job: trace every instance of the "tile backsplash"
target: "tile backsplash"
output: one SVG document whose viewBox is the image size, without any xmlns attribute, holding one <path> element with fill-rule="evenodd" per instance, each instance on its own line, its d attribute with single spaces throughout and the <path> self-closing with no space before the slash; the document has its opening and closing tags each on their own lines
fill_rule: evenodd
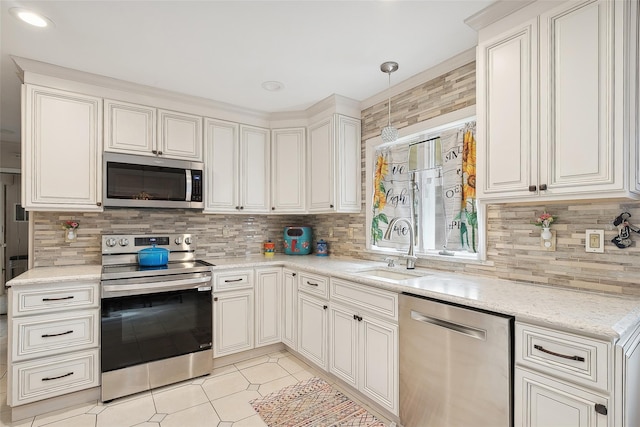
<svg viewBox="0 0 640 427">
<path fill-rule="evenodd" d="M 622 212 L 627 211 L 632 215 L 630 221 L 640 225 L 640 202 L 591 201 L 587 203 L 576 203 L 522 206 L 506 204 L 488 206 L 486 227 L 487 257 L 485 262 L 460 263 L 441 257 L 419 259 L 417 266 L 535 283 L 625 294 L 640 295 L 640 234 L 633 234 L 634 245 L 625 249 L 619 249 L 609 241 L 618 234 L 611 221 Z M 380 260 L 384 257 L 365 250 L 365 236 L 368 231 L 364 209 L 358 214 L 288 215 L 211 215 L 185 210 L 153 210 L 113 209 L 100 213 L 71 214 L 67 213 L 31 212 L 34 223 L 34 266 L 100 263 L 100 234 L 133 233 L 191 233 L 197 236 L 199 258 L 229 257 L 261 254 L 263 241 L 270 239 L 276 242 L 276 252 L 282 252 L 283 228 L 287 225 L 313 225 L 315 239 L 328 240 L 330 254 Z M 471 62 L 392 98 L 392 122 L 398 129 L 475 103 L 475 62 Z M 362 141 L 378 136 L 387 119 L 386 100 L 362 111 Z M 558 234 L 555 253 L 540 248 L 540 229 L 531 223 L 545 208 L 559 218 L 552 228 Z M 586 253 L 584 247 L 585 229 L 602 229 L 605 233 L 605 253 Z M 81 222 L 76 242 L 64 242 L 62 222 L 71 219 Z M 367 197 L 363 170 L 363 198 Z"/>
</svg>

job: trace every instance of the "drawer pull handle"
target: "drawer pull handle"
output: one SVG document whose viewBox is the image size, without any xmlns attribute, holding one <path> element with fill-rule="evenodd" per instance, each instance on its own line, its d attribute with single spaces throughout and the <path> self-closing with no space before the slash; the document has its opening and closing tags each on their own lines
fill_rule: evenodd
<svg viewBox="0 0 640 427">
<path fill-rule="evenodd" d="M 565 355 L 548 350 L 543 347 L 539 345 L 534 345 L 535 349 L 548 354 L 558 357 L 566 359 L 582 362 L 586 361 L 584 357 L 576 356 Z"/>
<path fill-rule="evenodd" d="M 43 302 L 56 301 L 67 300 L 72 299 L 75 297 L 73 296 L 65 296 L 67 297 L 51 298 L 43 298 L 42 300 Z"/>
<path fill-rule="evenodd" d="M 241 278 L 237 278 L 239 279 L 226 279 L 225 282 L 226 283 L 240 282 L 244 279 Z"/>
<path fill-rule="evenodd" d="M 65 335 L 73 333 L 73 330 L 69 330 L 67 331 L 55 334 L 44 334 L 40 336 L 43 338 L 53 337 Z"/>
<path fill-rule="evenodd" d="M 73 375 L 73 372 L 68 372 L 70 373 L 65 374 L 55 377 L 48 377 L 42 378 L 42 381 L 49 381 L 59 379 Z"/>
<path fill-rule="evenodd" d="M 607 415 L 608 413 L 607 407 L 605 405 L 601 404 L 595 404 L 595 409 L 596 413 L 603 415 Z"/>
<path fill-rule="evenodd" d="M 318 283 L 314 283 L 307 281 L 306 283 L 311 286 L 317 286 L 315 287 L 319 286 Z"/>
</svg>

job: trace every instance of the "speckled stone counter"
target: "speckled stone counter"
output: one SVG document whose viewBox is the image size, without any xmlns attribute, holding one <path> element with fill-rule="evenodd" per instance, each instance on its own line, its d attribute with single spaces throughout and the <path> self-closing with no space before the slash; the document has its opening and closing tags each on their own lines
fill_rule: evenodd
<svg viewBox="0 0 640 427">
<path fill-rule="evenodd" d="M 424 276 L 403 280 L 378 279 L 357 274 L 357 272 L 377 267 L 386 267 L 386 263 L 347 258 L 277 255 L 271 258 L 260 256 L 243 258 L 211 259 L 206 260 L 215 265 L 213 270 L 244 267 L 283 266 L 296 270 L 326 275 L 397 292 L 405 292 L 489 311 L 512 315 L 518 320 L 552 328 L 584 334 L 612 342 L 625 341 L 640 322 L 640 298 L 575 290 L 555 287 L 521 283 L 498 279 L 457 274 L 433 270 L 413 270 L 417 274 L 424 274 Z M 402 265 L 391 270 L 401 272 L 406 271 Z"/>
<path fill-rule="evenodd" d="M 580 333 L 613 342 L 624 342 L 640 322 L 640 298 L 598 293 L 514 282 L 490 278 L 449 273 L 435 270 L 413 270 L 422 276 L 403 280 L 395 280 L 365 276 L 357 273 L 367 269 L 385 267 L 385 263 L 357 259 L 332 257 L 275 255 L 274 257 L 255 256 L 243 258 L 211 258 L 205 260 L 213 264 L 213 271 L 224 269 L 279 266 L 343 279 L 396 292 L 405 292 L 480 309 L 511 315 L 518 320 L 558 329 Z M 43 267 L 30 270 L 8 282 L 6 286 L 84 280 L 100 280 L 101 265 Z M 397 266 L 392 271 L 405 272 L 404 266 Z"/>
</svg>

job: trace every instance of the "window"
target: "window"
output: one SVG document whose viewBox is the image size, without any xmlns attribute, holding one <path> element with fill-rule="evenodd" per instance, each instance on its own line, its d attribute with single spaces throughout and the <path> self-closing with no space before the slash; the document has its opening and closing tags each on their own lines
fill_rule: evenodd
<svg viewBox="0 0 640 427">
<path fill-rule="evenodd" d="M 391 144 L 381 144 L 379 138 L 367 142 L 367 179 L 368 183 L 367 220 L 369 225 L 368 248 L 372 250 L 396 253 L 406 253 L 409 244 L 411 228 L 414 232 L 415 251 L 419 255 L 438 255 L 477 259 L 481 248 L 478 224 L 478 210 L 475 197 L 475 122 L 472 117 L 448 123 L 403 137 Z M 394 218 L 406 218 L 412 227 L 406 221 L 397 221 L 389 232 L 389 225 Z"/>
</svg>

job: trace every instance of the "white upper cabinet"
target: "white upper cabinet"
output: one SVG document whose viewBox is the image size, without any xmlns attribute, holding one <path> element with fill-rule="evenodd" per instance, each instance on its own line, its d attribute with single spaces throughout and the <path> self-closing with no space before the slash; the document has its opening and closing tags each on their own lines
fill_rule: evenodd
<svg viewBox="0 0 640 427">
<path fill-rule="evenodd" d="M 205 123 L 205 176 L 206 188 L 205 213 L 270 213 L 270 137 L 268 129 L 242 125 L 235 123 L 206 118 Z"/>
<path fill-rule="evenodd" d="M 307 153 L 307 187 L 308 209 L 309 213 L 338 212 L 361 212 L 361 141 L 360 120 L 338 114 L 334 114 L 309 126 L 309 132 Z"/>
<path fill-rule="evenodd" d="M 158 132 L 157 155 L 179 159 L 202 161 L 202 117 L 173 111 L 162 110 L 158 110 Z"/>
<path fill-rule="evenodd" d="M 240 125 L 240 202 L 237 208 L 238 211 L 246 213 L 267 213 L 271 211 L 270 200 L 270 133 L 268 129 L 261 128 L 250 126 Z"/>
<path fill-rule="evenodd" d="M 204 147 L 205 161 L 205 212 L 235 212 L 239 202 L 239 124 L 206 118 L 204 127 L 205 139 Z"/>
<path fill-rule="evenodd" d="M 271 170 L 272 204 L 271 209 L 273 213 L 305 213 L 305 207 L 305 128 L 291 128 L 272 130 L 271 155 Z"/>
<path fill-rule="evenodd" d="M 118 152 L 122 153 L 150 155 L 155 148 L 156 134 L 156 109 L 151 107 L 105 99 L 104 103 L 105 117 L 105 151 Z"/>
<path fill-rule="evenodd" d="M 179 112 L 157 109 L 152 107 L 112 100 L 105 100 L 105 151 L 154 156 L 160 156 L 176 159 L 202 161 L 202 117 Z"/>
<path fill-rule="evenodd" d="M 83 211 L 102 211 L 101 179 L 102 169 L 101 159 L 102 147 L 102 99 L 89 96 L 27 84 L 23 88 L 23 110 L 22 114 L 23 126 L 22 177 L 22 204 L 28 210 Z"/>
<path fill-rule="evenodd" d="M 624 18 L 632 1 L 589 0 L 577 2 L 553 3 L 537 2 L 480 31 L 478 55 L 478 198 L 485 200 L 550 200 L 617 197 L 635 197 L 635 165 L 627 160 L 635 153 L 632 119 L 628 115 L 631 104 L 625 92 L 638 70 L 626 63 L 625 50 L 634 51 L 637 22 Z"/>
</svg>

